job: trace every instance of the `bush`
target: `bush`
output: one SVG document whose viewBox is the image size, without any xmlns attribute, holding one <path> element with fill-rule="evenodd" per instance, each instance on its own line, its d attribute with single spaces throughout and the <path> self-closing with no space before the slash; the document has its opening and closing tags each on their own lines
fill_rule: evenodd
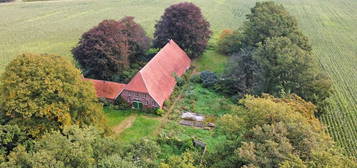
<svg viewBox="0 0 357 168">
<path fill-rule="evenodd" d="M 158 108 L 155 110 L 155 114 L 159 115 L 160 116 L 161 116 L 166 112 L 162 109 Z"/>
<path fill-rule="evenodd" d="M 207 88 L 210 87 L 212 87 L 217 83 L 218 79 L 217 75 L 213 72 L 208 71 L 204 71 L 200 73 L 200 78 L 202 82 L 202 85 Z"/>
<path fill-rule="evenodd" d="M 237 31 L 227 30 L 223 30 L 221 33 L 217 43 L 217 48 L 218 52 L 219 52 L 226 55 L 230 55 L 239 51 L 241 47 L 240 38 L 241 38 L 239 32 Z"/>
<path fill-rule="evenodd" d="M 192 3 L 184 2 L 182 3 L 175 4 L 166 9 L 164 14 L 155 26 L 154 41 L 154 48 L 161 48 L 171 39 L 175 41 L 180 47 L 184 49 L 191 58 L 197 58 L 202 54 L 206 47 L 209 39 L 211 35 L 211 31 L 209 30 L 210 24 L 203 18 L 200 8 Z"/>
</svg>

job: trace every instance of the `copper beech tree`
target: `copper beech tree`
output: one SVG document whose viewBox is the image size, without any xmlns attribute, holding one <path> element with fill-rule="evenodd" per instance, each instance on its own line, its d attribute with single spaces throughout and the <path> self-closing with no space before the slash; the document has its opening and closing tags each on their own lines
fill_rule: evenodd
<svg viewBox="0 0 357 168">
<path fill-rule="evenodd" d="M 204 51 L 206 49 L 207 43 L 211 35 L 210 26 L 209 22 L 205 20 L 201 12 L 200 8 L 192 3 L 184 2 L 182 3 L 175 4 L 167 8 L 161 18 L 155 26 L 156 30 L 154 34 L 154 40 L 153 44 L 155 48 L 161 48 L 171 39 L 178 43 L 181 48 L 183 48 L 190 57 L 191 58 L 196 58 L 200 56 Z"/>
<path fill-rule="evenodd" d="M 72 50 L 75 60 L 77 61 L 86 77 L 104 80 L 114 80 L 124 73 L 125 71 L 129 69 L 131 63 L 135 62 L 139 56 L 143 55 L 150 46 L 150 38 L 146 36 L 145 32 L 141 26 L 134 22 L 134 17 L 125 17 L 119 21 L 111 20 L 104 20 L 97 26 L 82 35 L 77 47 Z"/>
</svg>

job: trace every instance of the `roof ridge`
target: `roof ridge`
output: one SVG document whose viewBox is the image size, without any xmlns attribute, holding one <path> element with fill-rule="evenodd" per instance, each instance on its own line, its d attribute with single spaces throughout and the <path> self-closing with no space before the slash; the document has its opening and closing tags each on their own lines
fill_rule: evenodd
<svg viewBox="0 0 357 168">
<path fill-rule="evenodd" d="M 143 80 L 145 88 L 146 88 L 148 96 L 149 95 L 153 100 L 154 98 L 154 100 L 158 105 L 159 103 L 156 99 L 155 97 L 150 94 L 151 93 L 146 85 L 147 85 L 146 82 L 145 78 L 143 77 L 142 72 L 139 71 L 142 81 Z"/>
</svg>

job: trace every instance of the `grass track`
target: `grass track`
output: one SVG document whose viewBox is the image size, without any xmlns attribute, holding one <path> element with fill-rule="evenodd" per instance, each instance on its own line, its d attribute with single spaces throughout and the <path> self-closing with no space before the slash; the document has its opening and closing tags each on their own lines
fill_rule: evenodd
<svg viewBox="0 0 357 168">
<path fill-rule="evenodd" d="M 148 34 L 152 35 L 155 22 L 169 5 L 180 1 L 177 0 L 71 0 L 51 1 L 27 3 L 19 2 L 0 4 L 0 74 L 5 66 L 17 55 L 24 52 L 47 53 L 57 54 L 71 58 L 70 50 L 75 46 L 81 34 L 100 22 L 104 19 L 119 19 L 124 15 L 136 16 L 136 21 L 143 25 Z M 289 10 L 292 15 L 296 16 L 305 34 L 309 36 L 314 48 L 314 54 L 318 59 L 323 69 L 330 75 L 334 82 L 335 93 L 331 99 L 332 104 L 329 108 L 329 112 L 320 118 L 326 124 L 330 133 L 335 139 L 339 145 L 345 148 L 347 153 L 353 156 L 357 156 L 357 51 L 357 0 L 278 0 Z M 190 0 L 200 7 L 211 24 L 213 31 L 217 32 L 225 28 L 236 28 L 241 25 L 245 15 L 254 4 L 256 0 Z"/>
</svg>

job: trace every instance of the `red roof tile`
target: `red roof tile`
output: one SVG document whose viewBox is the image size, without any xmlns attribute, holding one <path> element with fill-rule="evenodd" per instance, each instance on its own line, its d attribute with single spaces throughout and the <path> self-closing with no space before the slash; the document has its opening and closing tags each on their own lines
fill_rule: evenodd
<svg viewBox="0 0 357 168">
<path fill-rule="evenodd" d="M 184 74 L 186 70 L 190 67 L 191 61 L 185 52 L 172 40 L 171 40 L 141 69 L 127 85 L 125 89 L 132 91 L 147 93 L 161 106 L 162 106 L 165 100 L 169 98 L 176 84 L 176 79 L 175 81 L 174 74 L 180 76 Z"/>
<path fill-rule="evenodd" d="M 119 83 L 107 81 L 84 78 L 85 80 L 90 81 L 92 82 L 96 90 L 96 93 L 97 97 L 105 98 L 115 100 L 125 87 L 127 85 Z"/>
</svg>

